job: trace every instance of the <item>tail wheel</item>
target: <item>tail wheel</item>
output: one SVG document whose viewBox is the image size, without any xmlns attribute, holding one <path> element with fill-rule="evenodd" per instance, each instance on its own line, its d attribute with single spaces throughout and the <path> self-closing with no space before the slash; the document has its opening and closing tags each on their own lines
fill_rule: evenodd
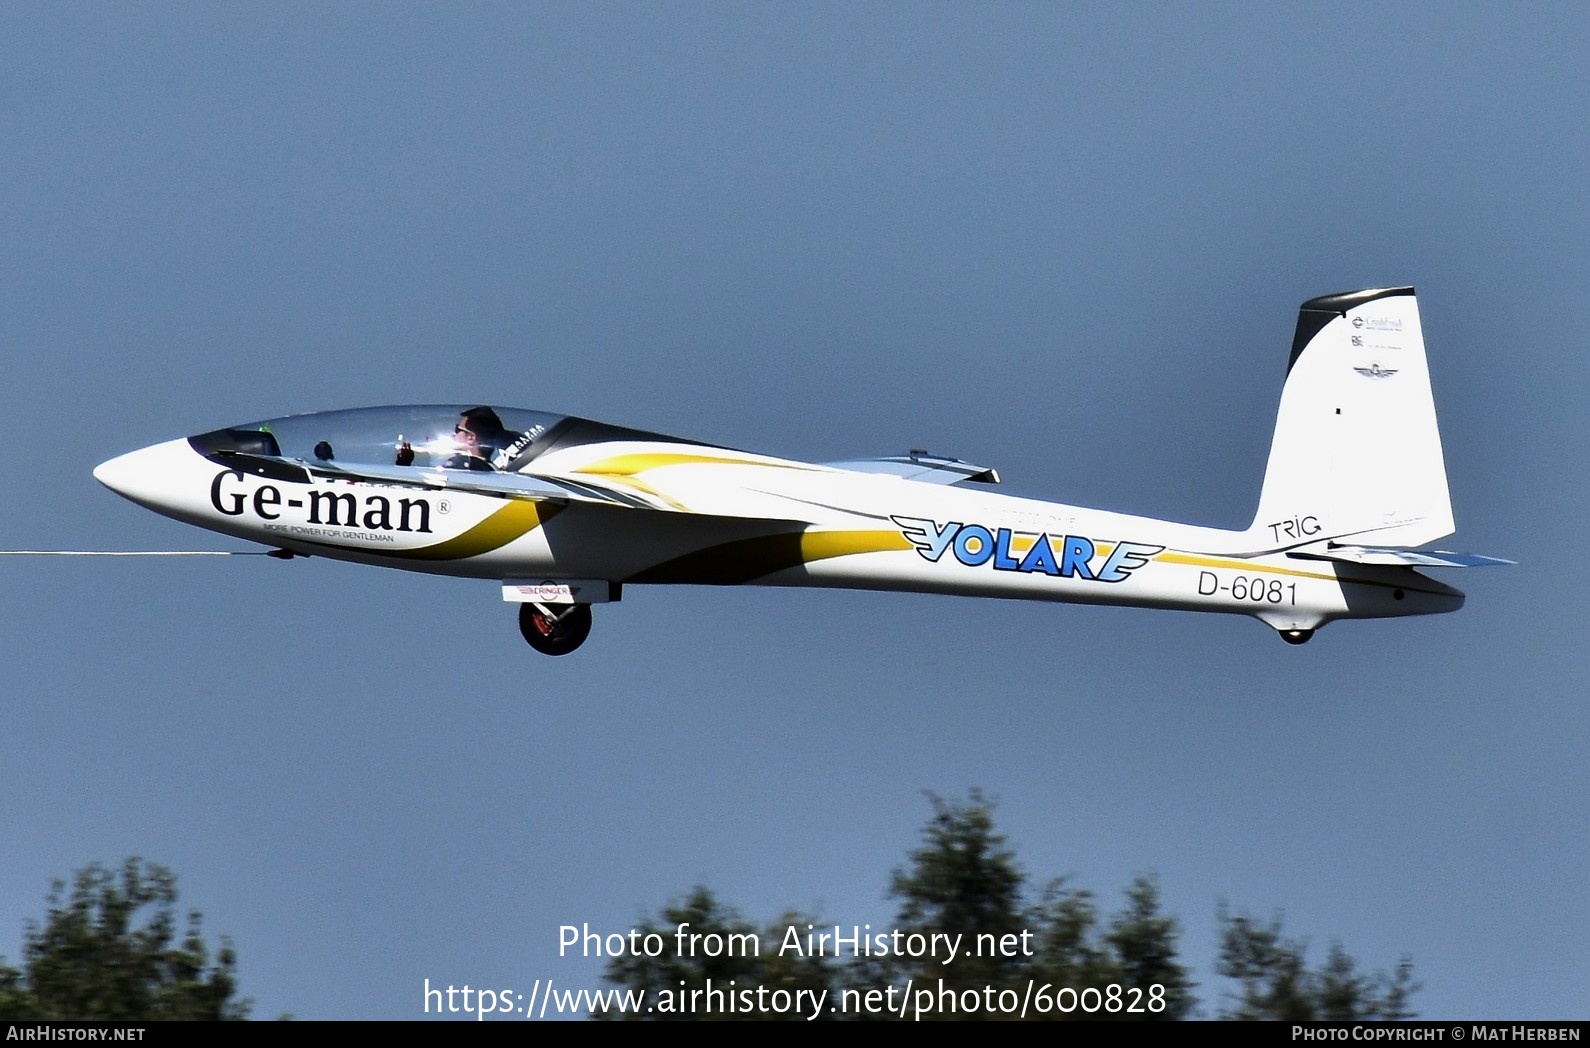
<svg viewBox="0 0 1590 1048">
<path fill-rule="evenodd" d="M 556 656 L 567 654 L 577 649 L 586 639 L 592 627 L 591 608 L 589 604 L 575 604 L 562 607 L 526 603 L 520 605 L 519 628 L 526 642 L 539 653 Z"/>
<path fill-rule="evenodd" d="M 1283 640 L 1292 645 L 1300 645 L 1305 643 L 1313 637 L 1315 631 L 1311 629 L 1295 629 L 1279 631 Z"/>
</svg>

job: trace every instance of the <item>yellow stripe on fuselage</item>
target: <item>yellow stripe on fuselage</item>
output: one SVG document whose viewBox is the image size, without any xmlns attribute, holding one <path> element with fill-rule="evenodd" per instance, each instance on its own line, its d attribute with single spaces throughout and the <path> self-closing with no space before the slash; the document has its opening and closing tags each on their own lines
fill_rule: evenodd
<svg viewBox="0 0 1590 1048">
<path fill-rule="evenodd" d="M 563 509 L 563 505 L 511 499 L 484 519 L 458 535 L 433 545 L 415 549 L 383 551 L 388 555 L 425 560 L 447 560 L 468 558 L 492 551 L 506 545 L 540 526 Z"/>
<path fill-rule="evenodd" d="M 868 530 L 808 531 L 801 536 L 800 549 L 802 558 L 805 563 L 853 554 L 914 549 L 913 544 L 899 531 Z"/>
<path fill-rule="evenodd" d="M 578 473 L 630 476 L 649 470 L 668 466 L 698 464 L 714 464 L 760 466 L 774 468 L 808 470 L 812 468 L 791 463 L 778 463 L 714 455 L 654 452 L 617 455 L 582 466 L 571 472 Z"/>
<path fill-rule="evenodd" d="M 1195 566 L 1233 569 L 1248 572 L 1269 573 L 1308 578 L 1336 581 L 1337 575 L 1299 569 L 1278 567 L 1255 561 L 1226 559 L 1194 554 L 1170 551 L 1157 554 L 1152 560 Z"/>
</svg>

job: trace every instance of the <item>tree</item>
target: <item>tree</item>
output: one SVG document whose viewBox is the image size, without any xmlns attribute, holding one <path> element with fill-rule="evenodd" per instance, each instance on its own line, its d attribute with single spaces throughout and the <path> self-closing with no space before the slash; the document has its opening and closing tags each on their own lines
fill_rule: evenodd
<svg viewBox="0 0 1590 1048">
<path fill-rule="evenodd" d="M 1184 1017 L 1193 1007 L 1192 984 L 1177 959 L 1178 931 L 1175 919 L 1160 914 L 1157 887 L 1151 878 L 1141 877 L 1127 890 L 1127 907 L 1103 929 L 1090 892 L 1067 887 L 1063 880 L 1052 881 L 1036 904 L 1026 904 L 1025 878 L 1003 836 L 994 830 L 994 805 L 974 789 L 965 805 L 930 796 L 935 812 L 923 832 L 923 845 L 912 853 L 910 867 L 893 873 L 891 895 L 902 900 L 897 922 L 902 931 L 963 933 L 963 954 L 950 966 L 934 961 L 905 969 L 905 975 L 967 987 L 1024 988 L 1028 982 L 1058 990 L 1107 992 L 1111 988 L 1162 988 L 1163 1008 L 1131 1010 L 1090 1010 L 1070 1000 L 1042 1014 L 1052 1018 L 1118 1018 L 1173 1019 Z M 1030 952 L 989 956 L 977 947 L 1027 932 Z"/>
<path fill-rule="evenodd" d="M 1106 938 L 1113 950 L 1120 985 L 1140 988 L 1163 986 L 1165 1010 L 1145 1014 L 1148 1019 L 1180 1019 L 1189 1014 L 1195 1003 L 1191 992 L 1194 985 L 1177 959 L 1178 929 L 1176 919 L 1160 914 L 1157 884 L 1150 877 L 1140 876 L 1127 891 L 1127 908 L 1115 917 Z"/>
<path fill-rule="evenodd" d="M 712 988 L 722 993 L 758 987 L 771 991 L 829 990 L 833 981 L 830 958 L 782 954 L 778 947 L 787 928 L 804 928 L 812 920 L 795 912 L 786 913 L 763 933 L 733 909 L 722 905 L 708 888 L 697 886 L 682 900 L 664 908 L 657 922 L 648 921 L 634 929 L 639 943 L 655 935 L 662 945 L 656 957 L 639 950 L 610 958 L 604 974 L 608 981 L 645 994 L 653 1009 L 648 1012 L 596 1011 L 593 1019 L 711 1020 L 766 1019 L 804 1020 L 806 1016 L 797 1012 L 754 1011 L 738 1007 L 742 1000 L 735 998 L 732 1010 L 720 995 L 720 1007 L 700 1007 L 690 994 Z"/>
<path fill-rule="evenodd" d="M 1233 917 L 1221 910 L 1222 946 L 1219 973 L 1238 982 L 1240 989 L 1231 1005 L 1222 1011 L 1221 1019 L 1305 1021 L 1399 1020 L 1414 1017 L 1408 1002 L 1420 985 L 1413 979 L 1411 959 L 1403 958 L 1391 977 L 1381 972 L 1363 976 L 1338 942 L 1333 944 L 1324 967 L 1314 972 L 1305 963 L 1306 943 L 1284 938 L 1280 916 L 1264 923 L 1243 915 Z"/>
<path fill-rule="evenodd" d="M 1069 887 L 1064 878 L 1053 880 L 1046 888 L 1041 899 L 1032 909 L 1033 923 L 1040 929 L 1037 945 L 1039 976 L 1050 985 L 1078 987 L 1108 983 L 1112 974 L 1110 959 L 1098 941 L 1097 930 L 1098 913 L 1089 890 Z"/>
<path fill-rule="evenodd" d="M 910 867 L 894 870 L 889 895 L 901 901 L 896 927 L 906 934 L 960 933 L 967 944 L 976 944 L 981 936 L 991 936 L 994 943 L 1009 935 L 1019 935 L 1026 927 L 1022 895 L 1024 877 L 1002 835 L 994 831 L 992 805 L 975 789 L 966 805 L 953 803 L 929 794 L 935 812 L 922 831 L 922 845 L 910 855 Z M 907 975 L 931 975 L 955 986 L 1001 983 L 1023 966 L 1026 958 L 963 956 L 947 967 L 931 957 L 905 970 Z"/>
<path fill-rule="evenodd" d="M 1112 986 L 1141 992 L 1130 997 L 1131 1009 L 1090 1011 L 1086 1008 L 1056 1009 L 1047 1016 L 1054 1019 L 1117 1019 L 1168 1020 L 1185 1018 L 1196 1004 L 1186 969 L 1178 961 L 1179 928 L 1174 918 L 1161 914 L 1157 884 L 1147 876 L 1137 878 L 1126 892 L 1126 907 L 1102 927 L 1090 891 L 1068 887 L 1063 880 L 1051 882 L 1041 901 L 1028 912 L 1027 923 L 1038 938 L 1038 950 L 1027 977 L 1056 989 L 1064 987 L 1080 992 L 1089 988 L 1107 994 Z M 1159 989 L 1150 1001 L 1148 994 L 1156 985 Z"/>
<path fill-rule="evenodd" d="M 229 941 L 224 938 L 213 963 L 201 933 L 201 916 L 196 910 L 187 913 L 186 932 L 177 943 L 176 878 L 167 868 L 130 857 L 116 873 L 96 863 L 75 873 L 69 898 L 66 881 L 56 880 L 48 897 L 49 911 L 45 924 L 26 923 L 21 970 L 0 963 L 0 1016 L 17 1020 L 88 1020 L 111 1021 L 245 1019 L 251 1002 L 236 999 L 236 958 Z"/>
<path fill-rule="evenodd" d="M 854 1000 L 905 987 L 931 998 L 926 1018 L 1008 1018 L 1036 999 L 1028 1015 L 1052 1019 L 1185 1019 L 1196 1009 L 1195 984 L 1179 959 L 1179 923 L 1161 910 L 1157 882 L 1144 875 L 1131 882 L 1121 911 L 1103 919 L 1091 893 L 1057 878 L 1029 902 L 1026 877 L 995 824 L 993 804 L 975 790 L 964 803 L 929 795 L 934 810 L 906 864 L 892 872 L 887 895 L 900 903 L 892 929 L 870 928 L 934 943 L 934 935 L 959 937 L 956 959 L 946 964 L 946 952 L 832 957 L 784 956 L 778 946 L 787 932 L 823 922 L 787 913 L 761 934 L 759 956 L 716 959 L 672 954 L 672 936 L 681 922 L 700 932 L 749 935 L 754 926 L 701 887 L 640 930 L 660 934 L 671 946 L 666 957 L 616 957 L 606 968 L 608 981 L 649 995 L 713 983 L 827 990 L 830 1006 L 848 991 Z M 1302 945 L 1284 939 L 1278 919 L 1266 925 L 1222 912 L 1223 946 L 1218 972 L 1239 984 L 1234 1007 L 1222 1012 L 1222 1018 L 1289 1019 L 1394 1019 L 1411 1017 L 1408 1000 L 1417 987 L 1406 959 L 1392 975 L 1362 975 L 1340 946 L 1334 946 L 1322 970 L 1308 970 Z M 914 1004 L 905 1010 L 834 1011 L 821 1018 L 915 1018 Z M 692 1017 L 765 1018 L 802 1016 L 739 1012 L 734 1015 Z M 630 1018 L 667 1018 L 641 1010 Z"/>
</svg>

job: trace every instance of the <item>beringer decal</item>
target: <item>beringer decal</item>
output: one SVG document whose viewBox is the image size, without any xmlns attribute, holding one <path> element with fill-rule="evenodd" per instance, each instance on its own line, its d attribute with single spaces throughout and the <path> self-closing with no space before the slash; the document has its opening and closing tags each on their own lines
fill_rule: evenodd
<svg viewBox="0 0 1590 1048">
<path fill-rule="evenodd" d="M 1045 574 L 1050 576 L 1113 583 L 1121 582 L 1163 550 L 1164 546 L 1118 541 L 1096 570 L 1091 565 L 1101 544 L 1085 536 L 1052 536 L 1047 533 L 1018 532 L 1008 528 L 991 529 L 980 524 L 953 522 L 942 524 L 928 519 L 894 516 L 890 517 L 922 558 L 937 564 L 947 551 L 962 564 L 972 568 L 991 563 L 994 570 Z"/>
</svg>

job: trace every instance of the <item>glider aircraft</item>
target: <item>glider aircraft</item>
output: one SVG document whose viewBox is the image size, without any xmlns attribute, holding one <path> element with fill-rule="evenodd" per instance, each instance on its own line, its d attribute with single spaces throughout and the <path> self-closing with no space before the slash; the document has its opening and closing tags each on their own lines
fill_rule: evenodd
<svg viewBox="0 0 1590 1048">
<path fill-rule="evenodd" d="M 500 580 L 505 601 L 519 604 L 520 632 L 536 651 L 559 656 L 580 647 L 591 627 L 591 605 L 619 600 L 626 586 L 653 584 L 806 586 L 905 591 L 1244 614 L 1258 619 L 1297 645 L 1331 620 L 1443 613 L 1459 609 L 1465 595 L 1417 570 L 1510 562 L 1419 548 L 1453 532 L 1454 524 L 1414 290 L 1404 287 L 1356 291 L 1312 299 L 1301 307 L 1256 516 L 1245 530 L 1225 530 L 1004 495 L 996 470 L 918 451 L 898 456 L 818 464 L 761 455 L 568 416 L 482 405 L 382 407 L 303 414 L 225 428 L 144 448 L 104 462 L 93 472 L 104 485 L 140 505 L 186 523 L 268 546 L 275 557 L 316 556 L 430 573 Z"/>
</svg>

